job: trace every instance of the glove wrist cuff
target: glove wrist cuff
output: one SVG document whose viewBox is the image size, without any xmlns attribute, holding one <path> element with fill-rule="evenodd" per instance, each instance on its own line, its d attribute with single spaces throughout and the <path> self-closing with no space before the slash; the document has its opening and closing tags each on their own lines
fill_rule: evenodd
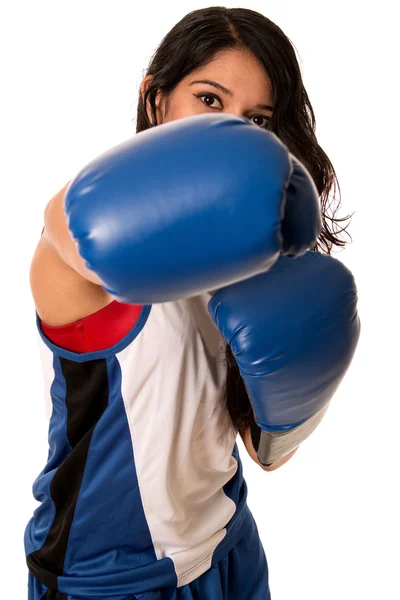
<svg viewBox="0 0 400 600">
<path fill-rule="evenodd" d="M 328 409 L 330 402 L 328 402 L 319 412 L 300 425 L 292 429 L 282 431 L 270 432 L 263 430 L 254 422 L 251 426 L 251 436 L 253 445 L 257 453 L 258 459 L 263 466 L 269 466 L 283 457 L 297 447 L 314 431 L 321 421 Z"/>
</svg>

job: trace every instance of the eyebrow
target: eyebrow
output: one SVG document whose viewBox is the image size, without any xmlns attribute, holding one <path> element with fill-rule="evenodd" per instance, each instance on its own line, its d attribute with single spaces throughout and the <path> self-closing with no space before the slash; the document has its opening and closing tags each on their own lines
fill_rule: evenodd
<svg viewBox="0 0 400 600">
<path fill-rule="evenodd" d="M 203 80 L 196 80 L 191 82 L 190 85 L 202 83 L 200 84 L 207 84 L 212 86 L 218 89 L 224 93 L 230 96 L 233 96 L 233 93 L 231 91 L 220 84 L 212 80 L 205 79 Z M 266 105 L 260 104 L 258 104 L 254 107 L 261 110 L 274 110 L 273 106 Z"/>
</svg>

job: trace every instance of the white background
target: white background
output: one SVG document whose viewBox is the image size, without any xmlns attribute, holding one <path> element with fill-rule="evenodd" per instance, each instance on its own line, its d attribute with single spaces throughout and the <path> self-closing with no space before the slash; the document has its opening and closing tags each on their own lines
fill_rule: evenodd
<svg viewBox="0 0 400 600">
<path fill-rule="evenodd" d="M 398 300 L 394 285 L 400 280 L 397 252 L 399 207 L 398 162 L 399 119 L 397 22 L 388 2 L 262 1 L 231 2 L 227 5 L 256 9 L 279 25 L 295 45 L 309 96 L 317 117 L 317 139 L 335 166 L 342 192 L 341 217 L 356 211 L 349 229 L 354 243 L 336 255 L 355 272 L 363 330 L 356 357 L 322 424 L 285 466 L 272 473 L 263 472 L 248 456 L 239 440 L 250 504 L 257 523 L 269 563 L 272 600 L 368 600 L 400 598 L 398 458 L 399 345 Z M 0 413 L 2 598 L 25 599 L 27 575 L 23 545 L 23 531 L 37 504 L 32 495 L 31 485 L 47 461 L 47 423 L 45 419 L 42 376 L 28 275 L 31 257 L 42 230 L 44 205 L 87 161 L 133 134 L 138 86 L 150 56 L 167 31 L 190 10 L 208 6 L 213 2 L 180 2 L 88 1 L 9 1 L 2 4 L 0 20 L 1 93 L 0 97 L 1 153 L 1 393 Z"/>
</svg>

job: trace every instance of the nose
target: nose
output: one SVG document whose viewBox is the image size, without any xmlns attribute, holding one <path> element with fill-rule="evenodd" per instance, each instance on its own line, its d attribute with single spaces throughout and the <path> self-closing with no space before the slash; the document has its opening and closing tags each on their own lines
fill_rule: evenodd
<svg viewBox="0 0 400 600">
<path fill-rule="evenodd" d="M 224 109 L 224 111 L 225 113 L 234 115 L 240 117 L 245 117 L 244 110 L 240 108 L 230 108 L 228 109 Z"/>
</svg>

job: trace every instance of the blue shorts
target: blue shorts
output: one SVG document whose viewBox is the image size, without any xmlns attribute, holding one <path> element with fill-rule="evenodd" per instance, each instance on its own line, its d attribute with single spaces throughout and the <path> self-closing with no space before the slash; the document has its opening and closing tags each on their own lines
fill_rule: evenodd
<svg viewBox="0 0 400 600">
<path fill-rule="evenodd" d="M 46 586 L 40 582 L 29 572 L 28 587 L 28 600 L 271 600 L 269 586 L 268 567 L 265 554 L 254 519 L 252 519 L 253 526 L 248 529 L 246 533 L 226 555 L 199 577 L 190 583 L 177 588 L 164 588 L 130 595 L 84 598 L 65 594 L 48 590 Z"/>
</svg>

